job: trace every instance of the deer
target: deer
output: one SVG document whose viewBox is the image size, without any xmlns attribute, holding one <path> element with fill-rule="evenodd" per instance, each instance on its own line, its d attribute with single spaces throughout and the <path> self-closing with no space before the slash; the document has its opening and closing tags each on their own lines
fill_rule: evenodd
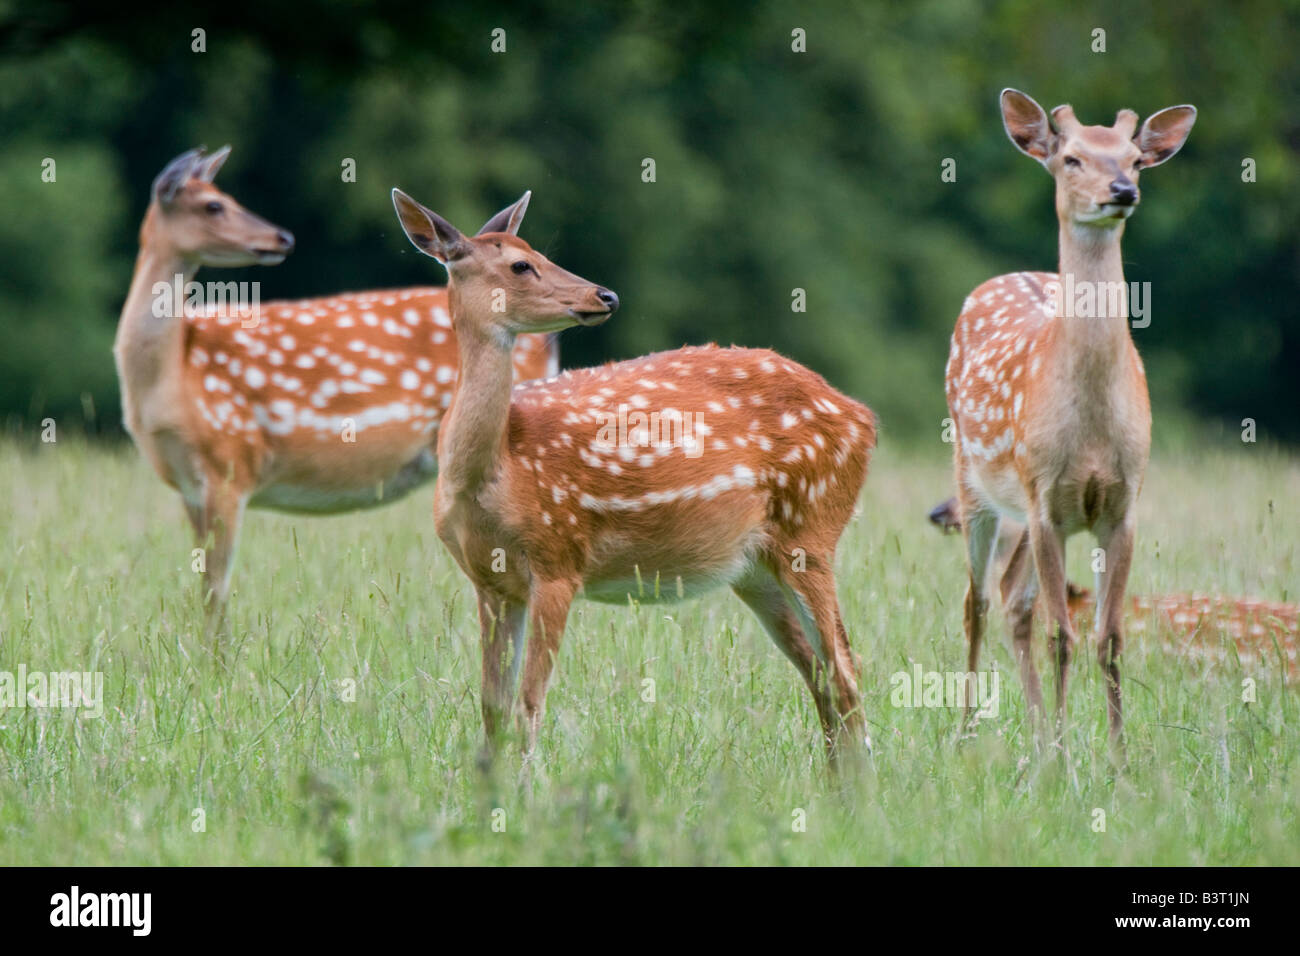
<svg viewBox="0 0 1300 956">
<path fill-rule="evenodd" d="M 1008 87 L 999 96 L 1004 127 L 1015 148 L 1041 163 L 1054 178 L 1059 235 L 1058 272 L 1016 272 L 985 281 L 966 298 L 955 326 L 945 373 L 946 399 L 955 428 L 954 469 L 969 573 L 963 614 L 970 672 L 977 669 L 988 609 L 986 577 L 1003 516 L 1026 525 L 1002 585 L 1020 677 L 1040 732 L 1044 706 L 1031 646 L 1034 606 L 1041 589 L 1047 616 L 1055 627 L 1056 723 L 1063 743 L 1069 670 L 1077 636 L 1069 614 L 1065 570 L 1065 540 L 1084 530 L 1095 535 L 1105 562 L 1096 564 L 1096 652 L 1104 677 L 1112 752 L 1123 755 L 1120 667 L 1124 597 L 1135 544 L 1136 504 L 1149 458 L 1151 417 L 1144 367 L 1130 334 L 1120 246 L 1125 225 L 1140 203 L 1140 170 L 1164 163 L 1181 149 L 1196 118 L 1196 108 L 1183 104 L 1158 111 L 1138 129 L 1136 112 L 1120 109 L 1112 126 L 1084 126 L 1066 104 L 1048 114 L 1028 95 Z"/>
<path fill-rule="evenodd" d="M 331 514 L 393 502 L 432 478 L 436 470 L 436 433 L 460 373 L 446 290 L 436 287 L 382 290 L 237 307 L 222 307 L 183 307 L 190 296 L 161 293 L 187 287 L 201 266 L 277 265 L 294 249 L 293 235 L 248 211 L 212 183 L 231 150 L 228 146 L 210 154 L 199 147 L 174 158 L 156 178 L 139 237 L 139 252 L 114 343 L 125 429 L 162 480 L 179 491 L 203 556 L 203 599 L 212 621 L 220 622 L 227 601 L 238 534 L 246 506 L 303 514 Z M 558 343 L 553 337 L 521 336 L 512 360 L 519 380 L 558 373 Z"/>
<path fill-rule="evenodd" d="M 1235 644 L 1237 657 L 1246 663 L 1280 657 L 1285 676 L 1293 679 L 1300 667 L 1297 645 L 1300 638 L 1300 604 L 1270 601 L 1250 596 L 1230 596 L 1192 592 L 1148 595 L 1128 595 L 1126 610 L 1130 630 L 1154 634 L 1168 649 L 1176 653 L 1213 660 L 1222 654 L 1222 638 L 1227 638 Z M 1014 585 L 1020 573 L 1015 564 L 1026 560 L 1022 527 L 1011 519 L 1002 518 L 993 552 L 992 567 L 1007 587 Z M 1067 581 L 1067 606 L 1076 634 L 1088 627 L 1088 616 L 1097 610 L 1094 592 Z M 945 536 L 960 529 L 959 504 L 954 497 L 934 507 L 926 516 Z"/>
<path fill-rule="evenodd" d="M 820 375 L 769 350 L 700 346 L 656 353 L 510 388 L 510 351 L 517 335 L 601 325 L 620 307 L 616 293 L 558 267 L 517 236 L 532 192 L 493 216 L 480 234 L 472 237 L 396 188 L 393 202 L 403 229 L 416 248 L 444 265 L 463 376 L 439 432 L 434 514 L 436 532 L 475 590 L 482 648 L 483 763 L 489 765 L 510 722 L 521 732 L 529 759 L 535 752 L 548 687 L 574 598 L 610 603 L 677 601 L 726 585 L 752 610 L 780 650 L 793 662 L 811 692 L 832 766 L 865 738 L 855 661 L 839 609 L 833 564 L 838 540 L 853 515 L 876 438 L 875 417 L 865 406 L 833 389 Z M 632 415 L 660 403 L 659 423 L 673 422 L 666 437 Z M 625 410 L 628 428 L 601 434 Z"/>
</svg>

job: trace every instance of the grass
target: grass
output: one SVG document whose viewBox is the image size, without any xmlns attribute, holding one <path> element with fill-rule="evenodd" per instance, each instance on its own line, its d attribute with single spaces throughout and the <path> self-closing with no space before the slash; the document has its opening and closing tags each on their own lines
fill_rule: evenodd
<svg viewBox="0 0 1300 956">
<path fill-rule="evenodd" d="M 1298 700 L 1277 666 L 1214 663 L 1169 652 L 1149 636 L 1131 639 L 1124 659 L 1130 766 L 1116 775 L 1106 758 L 1103 689 L 1092 652 L 1081 650 L 1071 688 L 1070 773 L 1057 758 L 1029 760 L 1023 699 L 1002 621 L 996 614 L 984 661 L 1004 677 L 1000 715 L 963 739 L 956 710 L 892 707 L 889 676 L 902 669 L 957 670 L 963 665 L 961 545 L 925 527 L 924 512 L 950 489 L 948 459 L 881 452 L 839 554 L 840 597 L 853 643 L 864 659 L 862 686 L 874 751 L 867 768 L 840 789 L 828 776 L 809 695 L 745 608 L 725 591 L 686 605 L 618 608 L 577 603 L 552 685 L 538 759 L 523 769 L 515 749 L 489 780 L 474 768 L 480 738 L 477 629 L 468 585 L 435 539 L 427 489 L 383 510 L 323 520 L 250 513 L 235 574 L 230 642 L 221 664 L 206 646 L 181 504 L 128 445 L 110 450 L 65 439 L 51 445 L 0 444 L 0 511 L 7 560 L 0 564 L 0 671 L 102 670 L 105 716 L 90 720 L 73 710 L 15 708 L 0 713 L 0 863 L 55 864 L 1239 864 L 1300 862 Z M 1300 462 L 1257 446 L 1155 460 L 1144 493 L 1132 593 L 1203 590 L 1295 601 L 1300 575 Z M 1077 537 L 1071 548 L 1072 577 L 1084 581 L 1089 544 Z M 1242 703 L 1243 678 L 1256 678 L 1257 703 Z"/>
</svg>

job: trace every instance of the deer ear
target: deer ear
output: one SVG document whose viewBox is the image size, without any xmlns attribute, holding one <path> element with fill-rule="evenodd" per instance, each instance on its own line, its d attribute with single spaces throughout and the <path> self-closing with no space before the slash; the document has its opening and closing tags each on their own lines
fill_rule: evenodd
<svg viewBox="0 0 1300 956">
<path fill-rule="evenodd" d="M 503 209 L 487 221 L 479 231 L 478 235 L 495 232 L 508 233 L 516 236 L 531 198 L 531 191 L 526 191 L 522 197 L 515 203 Z"/>
<path fill-rule="evenodd" d="M 1044 164 L 1053 152 L 1057 136 L 1047 114 L 1039 104 L 1027 95 L 1008 87 L 1001 92 L 1001 109 L 1005 130 L 1015 146 L 1022 152 Z"/>
<path fill-rule="evenodd" d="M 225 145 L 214 153 L 201 159 L 196 165 L 192 175 L 204 182 L 211 183 L 231 152 L 231 145 Z"/>
<path fill-rule="evenodd" d="M 446 264 L 462 257 L 469 252 L 469 243 L 457 229 L 444 219 L 414 200 L 399 189 L 393 188 L 392 193 L 393 203 L 404 232 L 413 244 L 422 252 Z"/>
<path fill-rule="evenodd" d="M 1197 112 L 1193 105 L 1181 105 L 1164 109 L 1149 117 L 1134 138 L 1134 142 L 1142 152 L 1142 161 L 1144 168 L 1159 165 L 1177 153 L 1184 143 L 1195 121 Z"/>
<path fill-rule="evenodd" d="M 155 199 L 163 206 L 168 206 L 174 201 L 177 194 L 190 178 L 203 153 L 202 147 L 181 154 L 168 163 L 155 179 L 152 186 Z"/>
</svg>

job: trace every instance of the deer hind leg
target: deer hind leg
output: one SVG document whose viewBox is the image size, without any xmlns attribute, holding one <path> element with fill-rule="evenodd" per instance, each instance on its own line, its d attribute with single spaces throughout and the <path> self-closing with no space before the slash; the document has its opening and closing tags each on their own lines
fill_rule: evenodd
<svg viewBox="0 0 1300 956">
<path fill-rule="evenodd" d="M 779 557 L 775 563 L 776 573 L 787 598 L 795 612 L 807 641 L 824 668 L 836 715 L 831 751 L 832 759 L 840 754 L 839 740 L 847 733 L 854 746 L 865 741 L 865 723 L 855 672 L 854 658 L 838 606 L 835 580 L 831 564 L 832 556 L 808 552 L 801 571 Z"/>
<path fill-rule="evenodd" d="M 480 761 L 485 767 L 494 757 L 509 717 L 521 658 L 526 607 L 523 602 L 515 601 L 479 588 L 477 597 L 482 649 L 482 674 L 481 707 L 485 739 Z"/>
<path fill-rule="evenodd" d="M 1122 623 L 1126 589 L 1135 541 L 1135 528 L 1131 518 L 1114 527 L 1098 530 L 1098 540 L 1105 563 L 1097 573 L 1098 602 L 1096 615 L 1097 653 L 1106 684 L 1110 741 L 1113 747 L 1122 751 L 1122 700 L 1119 661 L 1123 646 Z"/>
<path fill-rule="evenodd" d="M 732 585 L 734 592 L 756 615 L 776 645 L 794 664 L 811 692 L 821 725 L 828 753 L 833 755 L 838 717 L 831 694 L 826 670 L 801 628 L 798 615 L 773 571 L 765 565 L 760 565 Z"/>
<path fill-rule="evenodd" d="M 1003 603 L 1011 625 L 1013 647 L 1028 702 L 1031 719 L 1040 731 L 1044 712 L 1039 676 L 1033 660 L 1032 643 L 1034 610 L 1038 593 L 1038 577 L 1030 552 L 1029 535 L 1026 529 L 1020 535 L 1002 578 L 1000 591 Z"/>
<path fill-rule="evenodd" d="M 967 496 L 963 496 L 961 526 L 966 546 L 968 563 L 968 585 L 964 606 L 964 626 L 968 647 L 968 673 L 977 672 L 981 646 L 987 623 L 988 600 L 986 591 L 988 567 L 992 560 L 999 526 L 999 517 L 996 511 L 980 505 Z M 973 714 L 975 703 L 968 700 L 964 721 L 969 721 Z"/>
<path fill-rule="evenodd" d="M 202 593 L 211 632 L 217 630 L 224 621 L 224 614 L 229 592 L 232 569 L 247 496 L 241 492 L 228 480 L 210 478 L 205 484 L 202 505 L 198 506 L 187 502 L 186 508 L 200 545 L 204 550 L 204 568 L 202 580 Z"/>
<path fill-rule="evenodd" d="M 531 623 L 520 698 L 521 709 L 520 714 L 526 734 L 526 753 L 533 753 L 544 711 L 545 698 L 566 625 L 569 610 L 577 590 L 576 583 L 563 579 L 543 581 L 534 578 L 529 603 Z"/>
<path fill-rule="evenodd" d="M 1065 574 L 1065 541 L 1061 532 L 1031 510 L 1029 532 L 1040 586 L 1046 606 L 1047 615 L 1057 630 L 1055 653 L 1056 667 L 1058 732 L 1063 734 L 1067 708 L 1068 676 L 1075 643 L 1075 635 L 1069 615 L 1067 585 Z"/>
</svg>

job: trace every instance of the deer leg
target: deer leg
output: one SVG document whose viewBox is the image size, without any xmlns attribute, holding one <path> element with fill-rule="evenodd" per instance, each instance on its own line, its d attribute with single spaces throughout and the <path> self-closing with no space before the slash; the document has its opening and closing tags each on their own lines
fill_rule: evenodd
<svg viewBox="0 0 1300 956">
<path fill-rule="evenodd" d="M 195 509 L 187 505 L 201 545 L 204 549 L 203 595 L 210 632 L 214 633 L 223 623 L 237 543 L 247 496 L 239 492 L 230 481 L 217 479 L 207 481 L 201 513 L 196 520 Z"/>
<path fill-rule="evenodd" d="M 776 645 L 794 664 L 811 692 L 821 725 L 828 754 L 833 755 L 836 728 L 838 721 L 834 703 L 828 691 L 828 681 L 825 669 L 801 629 L 798 616 L 773 572 L 767 566 L 759 565 L 754 571 L 732 585 L 734 592 L 756 615 Z"/>
<path fill-rule="evenodd" d="M 1132 519 L 1128 517 L 1116 527 L 1099 530 L 1098 541 L 1103 553 L 1104 565 L 1097 573 L 1097 600 L 1096 625 L 1098 658 L 1106 683 L 1110 740 L 1113 747 L 1122 752 L 1122 702 L 1119 661 L 1123 646 L 1122 623 L 1126 589 L 1135 541 L 1135 528 Z"/>
<path fill-rule="evenodd" d="M 192 527 L 197 548 L 201 552 L 203 564 L 199 570 L 199 593 L 205 620 L 205 630 L 209 638 L 217 634 L 224 623 L 224 615 L 219 615 L 214 618 L 208 599 L 210 593 L 209 586 L 208 560 L 213 549 L 210 541 L 207 516 L 208 512 L 204 500 L 182 497 L 186 515 Z"/>
<path fill-rule="evenodd" d="M 1033 616 L 1038 593 L 1038 578 L 1030 553 L 1028 531 L 1022 531 L 1001 581 L 1001 597 L 1011 625 L 1013 645 L 1022 683 L 1025 688 L 1031 719 L 1040 731 L 1044 713 L 1039 676 L 1033 660 L 1032 647 Z"/>
<path fill-rule="evenodd" d="M 203 563 L 199 578 L 201 602 L 204 604 L 206 613 L 207 596 L 208 592 L 207 559 L 209 550 L 207 512 L 204 500 L 200 498 L 183 497 L 184 510 L 193 530 L 195 546 L 203 553 Z"/>
<path fill-rule="evenodd" d="M 968 673 L 977 672 L 981 646 L 987 622 L 988 601 L 986 592 L 987 570 L 993 556 L 997 538 L 999 519 L 997 512 L 980 506 L 967 498 L 963 498 L 961 526 L 966 545 L 968 564 L 968 586 L 964 607 L 964 625 L 968 646 Z M 963 723 L 969 722 L 974 713 L 975 701 L 968 700 Z"/>
<path fill-rule="evenodd" d="M 521 712 L 527 737 L 526 752 L 533 753 L 544 711 L 546 696 L 555 661 L 558 655 L 566 624 L 569 610 L 577 590 L 576 583 L 563 579 L 544 581 L 534 578 L 529 603 L 531 623 L 521 691 Z"/>
<path fill-rule="evenodd" d="M 830 557 L 808 553 L 802 572 L 786 566 L 784 560 L 776 565 L 782 588 L 788 592 L 803 632 L 826 672 L 836 715 L 831 751 L 833 761 L 840 753 L 839 741 L 846 732 L 855 745 L 865 741 L 865 725 L 852 650 L 848 643 L 837 601 L 835 581 Z"/>
<path fill-rule="evenodd" d="M 1030 512 L 1029 530 L 1039 581 L 1049 618 L 1057 627 L 1055 654 L 1056 663 L 1058 732 L 1063 735 L 1067 708 L 1068 673 L 1075 642 L 1075 636 L 1069 614 L 1065 564 L 1064 538 L 1059 529 L 1051 525 L 1036 513 Z"/>
<path fill-rule="evenodd" d="M 1004 606 L 1026 581 L 1026 570 L 1032 568 L 1028 531 L 1026 529 L 1021 532 L 1005 566 L 1000 584 L 1000 594 Z"/>
<path fill-rule="evenodd" d="M 479 590 L 477 596 L 482 648 L 482 677 L 481 708 L 485 734 L 481 763 L 486 767 L 494 757 L 509 716 L 520 660 L 526 611 L 525 605 L 485 590 Z"/>
</svg>

